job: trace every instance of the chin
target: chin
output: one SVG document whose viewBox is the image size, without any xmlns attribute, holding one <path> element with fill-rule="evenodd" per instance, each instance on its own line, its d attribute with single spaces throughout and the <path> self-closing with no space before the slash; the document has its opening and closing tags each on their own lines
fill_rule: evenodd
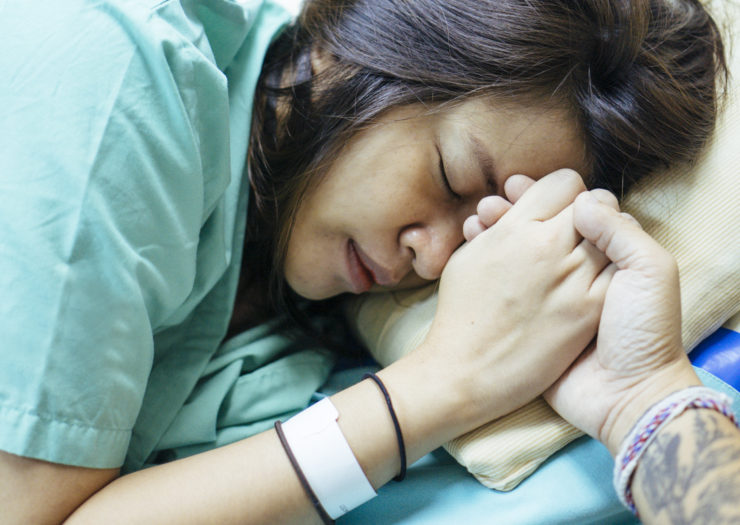
<svg viewBox="0 0 740 525">
<path fill-rule="evenodd" d="M 424 287 L 433 283 L 438 282 L 438 280 L 427 280 L 422 278 L 415 274 L 411 274 L 403 279 L 398 285 L 391 287 L 385 287 L 375 286 L 367 293 L 376 293 L 398 291 L 410 290 Z"/>
<path fill-rule="evenodd" d="M 330 290 L 323 286 L 319 286 L 314 282 L 308 282 L 301 280 L 295 281 L 286 276 L 286 282 L 290 289 L 299 296 L 305 299 L 315 301 L 319 301 L 331 298 L 346 292 L 342 290 L 334 291 Z"/>
</svg>

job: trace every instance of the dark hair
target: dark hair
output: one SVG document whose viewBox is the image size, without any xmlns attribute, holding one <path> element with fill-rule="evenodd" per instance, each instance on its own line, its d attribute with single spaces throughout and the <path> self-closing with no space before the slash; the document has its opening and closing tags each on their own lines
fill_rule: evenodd
<svg viewBox="0 0 740 525">
<path fill-rule="evenodd" d="M 283 297 L 282 264 L 292 219 L 302 196 L 348 138 L 391 108 L 412 103 L 433 105 L 479 95 L 519 104 L 548 103 L 569 109 L 579 124 L 593 172 L 588 175 L 589 184 L 622 194 L 631 184 L 656 168 L 695 158 L 713 131 L 719 100 L 718 80 L 727 73 L 720 31 L 699 0 L 308 0 L 296 24 L 281 35 L 270 48 L 257 90 L 249 155 L 249 173 L 252 191 L 246 260 L 253 284 L 270 282 L 273 297 Z M 312 71 L 312 59 L 321 62 L 320 72 Z"/>
</svg>

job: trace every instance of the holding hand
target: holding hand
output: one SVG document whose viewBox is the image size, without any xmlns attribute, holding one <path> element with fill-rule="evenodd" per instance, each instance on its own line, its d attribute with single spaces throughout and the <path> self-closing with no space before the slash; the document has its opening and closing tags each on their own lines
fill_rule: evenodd
<svg viewBox="0 0 740 525">
<path fill-rule="evenodd" d="M 612 451 L 616 450 L 624 436 L 634 422 L 650 405 L 682 387 L 699 383 L 682 348 L 680 325 L 680 303 L 677 268 L 674 260 L 663 248 L 641 229 L 635 220 L 588 194 L 577 197 L 574 207 L 574 223 L 577 229 L 613 261 L 617 269 L 606 296 L 597 341 L 545 395 L 556 411 L 576 426 L 605 443 Z"/>
<path fill-rule="evenodd" d="M 424 375 L 433 381 L 453 382 L 445 391 L 460 393 L 462 406 L 459 415 L 466 420 L 464 431 L 517 408 L 541 393 L 560 376 L 594 336 L 604 296 L 611 277 L 608 259 L 573 227 L 573 199 L 586 189 L 579 175 L 569 170 L 559 170 L 532 184 L 531 179 L 517 178 L 506 187 L 515 194 L 523 192 L 517 182 L 533 186 L 512 206 L 498 196 L 484 199 L 478 209 L 479 228 L 468 228 L 471 240 L 453 255 L 442 274 L 437 312 L 425 344 L 405 358 L 430 371 Z"/>
<path fill-rule="evenodd" d="M 634 421 L 653 403 L 676 389 L 699 383 L 683 351 L 680 336 L 680 304 L 677 269 L 672 257 L 644 232 L 633 218 L 620 212 L 616 198 L 609 192 L 597 189 L 577 195 L 573 208 L 574 227 L 586 240 L 613 261 L 609 273 L 616 272 L 607 292 L 597 339 L 557 383 L 545 392 L 545 397 L 565 419 L 615 450 Z M 501 220 L 512 207 L 535 183 L 532 179 L 518 175 L 508 178 L 505 189 L 510 202 L 498 196 L 489 196 L 480 201 L 476 214 L 467 219 L 463 227 L 466 240 L 470 241 Z"/>
<path fill-rule="evenodd" d="M 578 231 L 609 257 L 617 269 L 606 295 L 597 340 L 545 394 L 545 398 L 566 420 L 603 442 L 615 457 L 614 483 L 621 500 L 646 523 L 737 523 L 740 516 L 736 502 L 740 491 L 740 434 L 733 424 L 729 398 L 707 388 L 692 388 L 701 384 L 682 348 L 678 273 L 675 261 L 662 247 L 642 230 L 633 218 L 614 209 L 613 204 L 584 192 L 574 202 L 574 223 Z"/>
</svg>

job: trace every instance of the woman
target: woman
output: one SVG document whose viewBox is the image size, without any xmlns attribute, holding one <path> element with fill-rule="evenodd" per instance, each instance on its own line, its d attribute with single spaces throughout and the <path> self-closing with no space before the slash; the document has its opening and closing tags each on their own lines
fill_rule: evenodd
<svg viewBox="0 0 740 525">
<path fill-rule="evenodd" d="M 13 480 L 2 502 L 16 521 L 57 522 L 70 514 L 82 521 L 307 521 L 318 518 L 274 430 L 218 449 L 116 478 L 120 467 L 133 472 L 173 445 L 164 438 L 226 336 L 263 321 L 272 297 L 291 311 L 297 310 L 292 292 L 308 300 L 416 284 L 442 276 L 440 306 L 430 338 L 412 355 L 378 373 L 393 400 L 410 462 L 451 438 L 518 407 L 553 383 L 593 337 L 614 266 L 573 227 L 573 200 L 588 184 L 622 192 L 637 177 L 664 163 L 694 157 L 710 133 L 716 111 L 716 79 L 723 69 L 721 42 L 713 22 L 698 3 L 521 2 L 309 2 L 297 26 L 275 36 L 288 18 L 270 3 L 192 2 L 78 3 L 49 7 L 3 6 L 2 29 L 8 43 L 3 128 L 14 131 L 3 145 L 3 244 L 4 336 L 3 369 L 0 479 Z M 373 382 L 364 381 L 332 397 L 343 435 L 373 488 L 387 482 L 400 468 L 399 448 L 386 405 Z M 463 224 L 486 194 L 516 194 L 517 172 L 541 179 L 500 221 L 445 264 L 463 240 Z M 496 200 L 494 222 L 508 208 Z M 248 149 L 249 192 L 243 174 Z"/>
</svg>

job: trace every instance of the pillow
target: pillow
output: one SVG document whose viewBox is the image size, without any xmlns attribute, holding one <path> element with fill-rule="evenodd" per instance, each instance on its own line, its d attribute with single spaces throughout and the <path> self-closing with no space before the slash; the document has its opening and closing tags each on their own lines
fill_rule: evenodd
<svg viewBox="0 0 740 525">
<path fill-rule="evenodd" d="M 740 310 L 740 130 L 740 95 L 731 81 L 728 99 L 719 118 L 714 136 L 702 156 L 696 162 L 654 174 L 637 184 L 622 201 L 622 208 L 633 215 L 652 236 L 674 255 L 679 265 L 683 322 L 683 342 L 687 352 Z M 540 397 L 523 407 L 446 444 L 445 448 L 485 486 L 499 490 L 511 490 L 530 474 L 550 455 L 583 434 L 558 416 Z M 419 290 L 360 296 L 349 303 L 347 313 L 359 336 L 379 363 L 386 366 L 418 346 L 428 332 L 436 307 L 435 286 L 431 285 Z M 717 1 L 713 5 L 717 20 L 728 25 L 737 17 L 729 2 Z M 730 58 L 730 71 L 740 72 L 740 53 Z M 729 50 L 733 43 L 727 38 L 726 43 Z"/>
</svg>

